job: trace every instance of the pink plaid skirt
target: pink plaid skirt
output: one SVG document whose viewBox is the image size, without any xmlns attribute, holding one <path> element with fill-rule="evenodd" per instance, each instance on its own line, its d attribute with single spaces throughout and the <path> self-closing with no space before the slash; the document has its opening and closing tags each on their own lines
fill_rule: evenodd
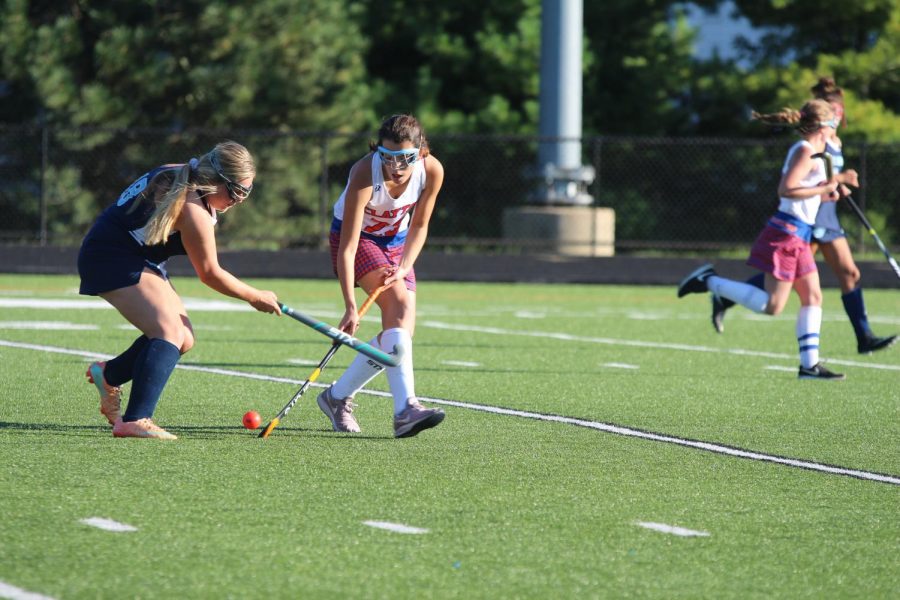
<svg viewBox="0 0 900 600">
<path fill-rule="evenodd" d="M 772 274 L 775 279 L 782 281 L 793 281 L 817 270 L 816 264 L 808 242 L 799 237 L 782 231 L 773 226 L 766 226 L 753 244 L 747 264 L 764 272 Z"/>
<path fill-rule="evenodd" d="M 354 273 L 356 284 L 367 273 L 380 268 L 398 265 L 403 255 L 405 245 L 401 244 L 393 247 L 381 247 L 369 238 L 361 236 L 359 242 L 355 258 Z M 332 230 L 329 237 L 333 270 L 337 275 L 337 256 L 340 240 L 340 232 Z M 414 269 L 410 269 L 404 280 L 406 287 L 409 291 L 416 292 L 416 278 Z"/>
</svg>

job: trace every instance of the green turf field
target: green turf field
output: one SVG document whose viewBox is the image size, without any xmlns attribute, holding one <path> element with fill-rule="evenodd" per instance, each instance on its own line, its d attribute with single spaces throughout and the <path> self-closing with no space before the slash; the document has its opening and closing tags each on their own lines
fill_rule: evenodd
<svg viewBox="0 0 900 600">
<path fill-rule="evenodd" d="M 739 307 L 729 312 L 724 335 L 712 331 L 706 297 L 675 298 L 675 288 L 420 283 L 415 355 L 417 391 L 427 404 L 441 403 L 448 415 L 443 425 L 406 440 L 392 439 L 391 402 L 383 376 L 357 398 L 362 435 L 334 434 L 315 404 L 316 384 L 266 441 L 241 426 L 243 412 L 254 409 L 267 421 L 287 402 L 329 347 L 329 339 L 293 320 L 253 312 L 185 277 L 174 280 L 195 324 L 197 343 L 173 375 L 157 410 L 157 422 L 180 437 L 175 442 L 113 438 L 83 372 L 91 360 L 123 351 L 137 333 L 100 300 L 77 296 L 77 277 L 0 276 L 0 377 L 4 383 L 0 415 L 0 597 L 101 598 L 896 598 L 900 575 L 900 346 L 860 357 L 837 290 L 826 290 L 821 348 L 830 368 L 848 374 L 843 382 L 798 381 L 793 300 L 780 318 L 757 317 Z M 281 301 L 331 324 L 343 311 L 336 281 L 254 281 L 279 293 Z M 865 291 L 872 327 L 882 335 L 900 332 L 900 293 L 895 290 Z M 328 383 L 348 364 L 354 352 L 343 347 L 319 380 Z M 135 529 L 116 533 L 81 522 L 100 517 Z M 368 341 L 379 329 L 378 320 L 369 316 L 357 336 Z"/>
</svg>

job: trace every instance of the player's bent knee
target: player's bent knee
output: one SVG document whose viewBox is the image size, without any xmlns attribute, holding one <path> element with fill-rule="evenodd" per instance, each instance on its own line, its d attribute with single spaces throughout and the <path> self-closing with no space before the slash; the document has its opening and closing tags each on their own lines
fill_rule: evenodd
<svg viewBox="0 0 900 600">
<path fill-rule="evenodd" d="M 851 289 L 855 288 L 861 278 L 861 274 L 858 268 L 844 270 L 843 277 L 847 285 L 845 286 Z"/>
<path fill-rule="evenodd" d="M 183 356 L 185 354 L 193 348 L 195 342 L 195 338 L 190 330 L 185 331 L 184 339 L 180 347 L 180 352 Z"/>
</svg>

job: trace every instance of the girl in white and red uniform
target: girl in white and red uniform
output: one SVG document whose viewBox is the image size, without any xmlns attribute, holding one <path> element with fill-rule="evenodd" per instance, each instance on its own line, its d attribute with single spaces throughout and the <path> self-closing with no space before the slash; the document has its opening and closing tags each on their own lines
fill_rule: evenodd
<svg viewBox="0 0 900 600">
<path fill-rule="evenodd" d="M 415 324 L 416 279 L 413 266 L 426 240 L 429 223 L 444 176 L 442 164 L 430 153 L 422 127 L 413 116 L 401 114 L 389 117 L 380 126 L 377 143 L 370 145 L 371 151 L 352 166 L 346 187 L 335 205 L 330 240 L 333 267 L 339 281 L 346 311 L 338 327 L 352 335 L 360 326 L 354 290 L 357 285 L 369 294 L 379 287 L 386 286 L 376 301 L 381 310 L 383 331 L 370 343 L 388 352 L 398 345 L 406 350 L 405 357 L 397 367 L 387 367 L 386 372 L 394 403 L 394 437 L 408 437 L 439 424 L 445 416 L 443 410 L 421 406 L 415 395 L 412 359 L 412 340 Z M 353 414 L 353 396 L 385 368 L 360 354 L 338 380 L 318 396 L 317 403 L 330 420 L 335 431 L 360 432 Z"/>
<path fill-rule="evenodd" d="M 711 265 L 704 265 L 687 276 L 679 285 L 678 297 L 693 293 L 710 292 L 761 314 L 777 315 L 784 309 L 792 290 L 796 291 L 801 304 L 796 323 L 796 332 L 800 361 L 798 378 L 827 380 L 844 379 L 843 375 L 829 371 L 819 362 L 819 342 L 822 314 L 822 295 L 818 273 L 810 245 L 816 215 L 822 202 L 832 202 L 838 199 L 836 179 L 827 179 L 823 160 L 815 155 L 824 152 L 826 142 L 833 134 L 838 124 L 831 106 L 823 100 L 811 100 L 798 111 L 790 109 L 767 115 L 753 113 L 753 117 L 765 123 L 794 126 L 803 138 L 790 148 L 784 163 L 778 188 L 779 198 L 778 211 L 771 217 L 753 245 L 747 263 L 764 274 L 764 288 L 718 276 Z"/>
</svg>

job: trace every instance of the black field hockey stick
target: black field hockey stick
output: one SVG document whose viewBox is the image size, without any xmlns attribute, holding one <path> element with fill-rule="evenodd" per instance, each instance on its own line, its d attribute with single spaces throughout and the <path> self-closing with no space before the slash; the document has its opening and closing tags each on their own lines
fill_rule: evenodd
<svg viewBox="0 0 900 600">
<path fill-rule="evenodd" d="M 399 365 L 406 349 L 401 346 L 394 346 L 392 353 L 386 353 L 340 330 L 297 311 L 284 304 L 279 304 L 283 313 L 319 332 L 337 342 L 353 349 L 386 366 L 394 367 Z"/>
<path fill-rule="evenodd" d="M 267 438 L 272 431 L 296 404 L 312 383 L 316 381 L 325 367 L 341 346 L 340 342 L 335 341 L 314 370 L 291 399 L 267 425 L 259 434 L 258 437 L 263 438 Z M 358 312 L 359 317 L 362 318 L 386 286 L 382 286 L 372 292 L 360 308 Z"/>
<path fill-rule="evenodd" d="M 891 255 L 885 244 L 882 241 L 860 208 L 850 195 L 844 195 L 843 198 L 849 205 L 856 215 L 864 227 L 873 238 L 895 273 L 900 279 L 900 266 L 896 260 Z"/>
<path fill-rule="evenodd" d="M 846 201 L 849 205 L 863 226 L 873 238 L 898 278 L 900 278 L 900 266 L 897 262 L 891 255 L 889 251 L 861 209 L 850 195 L 841 195 L 842 199 Z M 822 158 L 825 164 L 826 174 L 829 181 L 833 178 L 833 166 L 831 154 L 824 152 L 815 154 L 811 158 Z"/>
</svg>

